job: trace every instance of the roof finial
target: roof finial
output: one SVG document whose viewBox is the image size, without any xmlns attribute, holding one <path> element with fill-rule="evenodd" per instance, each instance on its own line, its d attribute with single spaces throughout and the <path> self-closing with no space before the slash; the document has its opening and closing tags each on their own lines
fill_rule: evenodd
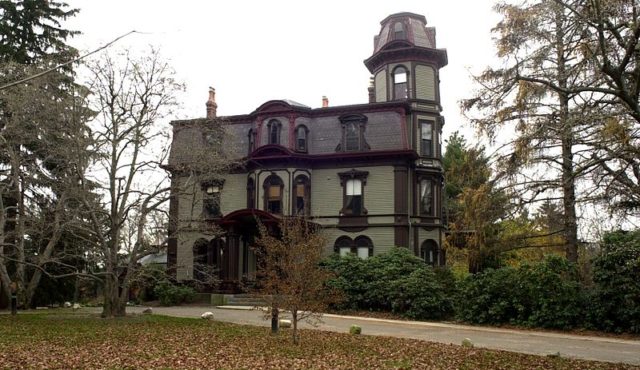
<svg viewBox="0 0 640 370">
<path fill-rule="evenodd" d="M 206 108 L 207 116 L 206 114 L 207 119 L 213 119 L 217 117 L 217 104 L 215 100 L 215 90 L 213 87 L 209 87 L 209 97 L 206 103 Z"/>
</svg>

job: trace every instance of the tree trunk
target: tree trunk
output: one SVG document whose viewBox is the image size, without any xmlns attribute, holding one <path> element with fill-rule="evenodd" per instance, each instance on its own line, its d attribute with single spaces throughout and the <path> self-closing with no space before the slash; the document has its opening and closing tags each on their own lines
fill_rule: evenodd
<svg viewBox="0 0 640 370">
<path fill-rule="evenodd" d="M 559 122 L 561 135 L 562 159 L 562 183 L 564 222 L 565 249 L 566 257 L 570 262 L 577 262 L 578 257 L 577 238 L 577 220 L 575 208 L 575 182 L 573 160 L 573 131 L 574 125 L 569 116 L 569 99 L 566 93 L 561 92 L 557 92 L 559 101 Z M 565 56 L 564 41 L 564 29 L 563 25 L 565 18 L 563 7 L 556 5 L 555 10 L 557 61 L 557 72 L 558 86 L 563 89 L 567 89 L 567 76 L 566 65 L 567 61 Z"/>
<path fill-rule="evenodd" d="M 292 309 L 292 321 L 293 329 L 292 333 L 293 341 L 294 344 L 299 344 L 299 339 L 297 327 L 298 321 L 298 315 L 297 309 Z"/>
</svg>

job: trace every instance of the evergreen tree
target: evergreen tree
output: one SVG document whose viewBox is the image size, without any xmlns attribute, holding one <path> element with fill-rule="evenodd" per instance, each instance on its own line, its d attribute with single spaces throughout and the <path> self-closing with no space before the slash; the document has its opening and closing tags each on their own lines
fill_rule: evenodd
<svg viewBox="0 0 640 370">
<path fill-rule="evenodd" d="M 71 56 L 76 54 L 75 50 L 66 43 L 67 39 L 79 33 L 78 31 L 68 30 L 62 27 L 61 22 L 77 14 L 78 9 L 67 9 L 67 4 L 63 2 L 44 0 L 0 0 L 0 62 L 14 62 L 20 64 L 31 64 L 40 62 L 50 57 L 54 57 L 59 61 L 69 60 Z"/>
</svg>

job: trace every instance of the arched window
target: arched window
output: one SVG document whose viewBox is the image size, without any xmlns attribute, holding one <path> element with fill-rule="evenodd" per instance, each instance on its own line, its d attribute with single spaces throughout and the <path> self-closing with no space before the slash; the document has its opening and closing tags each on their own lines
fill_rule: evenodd
<svg viewBox="0 0 640 370">
<path fill-rule="evenodd" d="M 358 257 L 365 259 L 369 257 L 373 256 L 373 244 L 370 238 L 363 236 L 358 236 L 355 240 L 355 246 Z"/>
<path fill-rule="evenodd" d="M 340 236 L 336 241 L 334 245 L 334 250 L 341 256 L 345 256 L 352 252 L 352 249 L 353 243 L 352 239 L 346 236 Z"/>
<path fill-rule="evenodd" d="M 273 174 L 265 180 L 263 188 L 264 190 L 264 209 L 269 212 L 275 214 L 283 214 L 283 193 L 284 183 L 277 175 Z"/>
<path fill-rule="evenodd" d="M 275 120 L 270 120 L 267 126 L 268 130 L 268 144 L 280 144 L 280 131 L 282 126 L 280 122 L 279 121 L 274 119 Z"/>
<path fill-rule="evenodd" d="M 253 179 L 254 178 L 249 178 L 247 182 L 247 208 L 250 209 L 254 209 L 256 205 L 255 204 L 255 183 Z"/>
<path fill-rule="evenodd" d="M 394 25 L 394 40 L 401 40 L 406 39 L 406 35 L 405 31 L 404 26 L 401 22 L 396 22 Z"/>
<path fill-rule="evenodd" d="M 248 149 L 249 154 L 253 152 L 256 148 L 256 132 L 253 128 L 249 130 L 248 135 L 248 144 L 249 142 Z"/>
<path fill-rule="evenodd" d="M 358 236 L 353 240 L 347 236 L 342 236 L 335 240 L 334 247 L 334 251 L 341 256 L 345 256 L 351 253 L 359 257 L 359 258 L 366 259 L 373 256 L 373 244 L 370 238 L 366 236 Z"/>
<path fill-rule="evenodd" d="M 308 150 L 308 129 L 303 125 L 301 125 L 296 128 L 296 150 L 300 152 L 307 152 Z"/>
<path fill-rule="evenodd" d="M 394 100 L 408 99 L 408 87 L 407 83 L 408 79 L 408 74 L 407 69 L 402 66 L 398 66 L 393 70 L 394 94 Z"/>
<path fill-rule="evenodd" d="M 438 264 L 438 248 L 437 243 L 433 240 L 427 240 L 423 242 L 420 251 L 420 256 L 424 261 L 426 263 L 435 266 Z"/>
<path fill-rule="evenodd" d="M 294 183 L 294 202 L 293 202 L 295 209 L 294 214 L 301 216 L 310 215 L 310 182 L 307 176 L 303 175 L 296 176 Z"/>
<path fill-rule="evenodd" d="M 419 205 L 420 213 L 424 215 L 433 215 L 434 197 L 433 181 L 430 179 L 424 179 L 424 178 L 420 180 L 419 199 Z"/>
</svg>

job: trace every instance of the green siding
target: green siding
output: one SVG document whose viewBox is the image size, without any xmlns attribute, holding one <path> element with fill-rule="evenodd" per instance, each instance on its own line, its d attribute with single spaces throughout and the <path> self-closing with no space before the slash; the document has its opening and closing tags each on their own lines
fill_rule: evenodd
<svg viewBox="0 0 640 370">
<path fill-rule="evenodd" d="M 364 188 L 365 200 L 365 205 L 370 215 L 383 214 L 391 214 L 394 210 L 394 176 L 393 167 L 389 166 L 382 166 L 380 167 L 366 167 L 361 169 L 369 172 L 366 185 Z"/>
<path fill-rule="evenodd" d="M 436 95 L 435 72 L 433 68 L 429 66 L 420 65 L 416 65 L 415 69 L 416 89 L 416 96 L 418 99 L 431 100 L 436 100 Z"/>
<path fill-rule="evenodd" d="M 225 182 L 221 194 L 221 202 L 220 206 L 222 214 L 225 215 L 234 211 L 237 210 L 246 208 L 247 198 L 247 194 L 246 190 L 248 178 L 246 174 L 235 174 L 233 175 L 226 175 L 224 178 Z"/>
<path fill-rule="evenodd" d="M 340 169 L 317 169 L 313 171 L 311 178 L 311 203 L 312 215 L 317 216 L 337 216 L 343 205 L 343 193 L 338 172 L 345 171 Z"/>
<path fill-rule="evenodd" d="M 376 74 L 375 79 L 375 84 L 376 102 L 383 102 L 387 101 L 387 97 L 386 70 L 381 70 Z"/>
</svg>

